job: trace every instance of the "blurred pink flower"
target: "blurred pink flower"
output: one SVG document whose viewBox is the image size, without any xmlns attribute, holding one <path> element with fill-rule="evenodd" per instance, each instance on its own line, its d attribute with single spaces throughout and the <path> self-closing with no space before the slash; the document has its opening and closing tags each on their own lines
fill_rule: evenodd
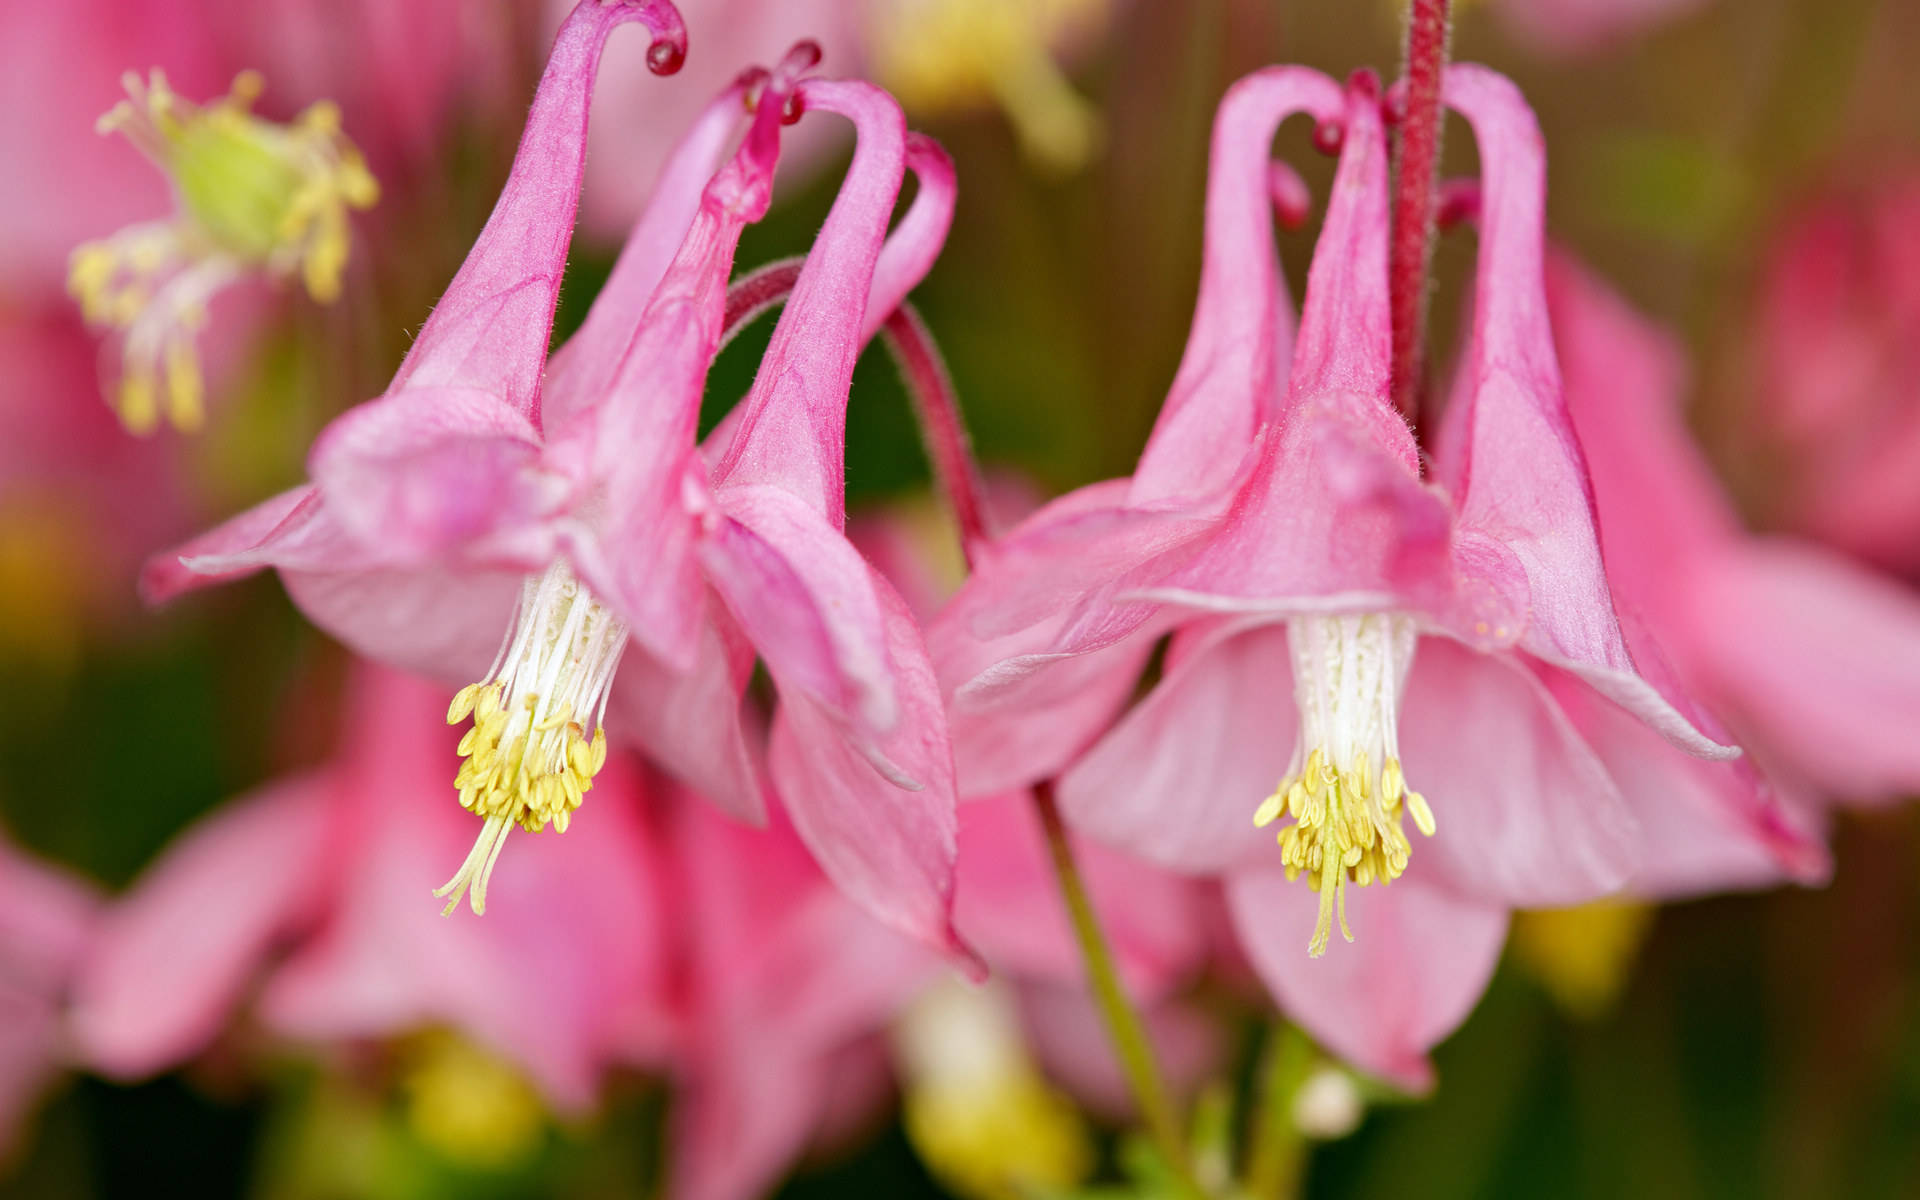
<svg viewBox="0 0 1920 1200">
<path fill-rule="evenodd" d="M 1414 438 L 1387 401 L 1386 154 L 1373 91 L 1289 67 L 1257 73 L 1228 93 L 1216 124 L 1201 295 L 1186 358 L 1135 475 L 1059 499 L 998 543 L 929 635 L 951 703 L 964 791 L 1001 787 L 1064 769 L 1062 806 L 1087 832 L 1175 869 L 1224 875 L 1241 942 L 1283 1007 L 1343 1057 L 1410 1083 L 1425 1079 L 1424 1051 L 1467 1013 L 1497 960 L 1509 907 L 1570 904 L 1615 890 L 1635 872 L 1643 848 L 1618 786 L 1571 723 L 1559 693 L 1623 709 L 1691 754 L 1728 758 L 1634 668 L 1601 567 L 1589 484 L 1565 412 L 1541 291 L 1543 152 L 1530 112 L 1509 83 L 1477 67 L 1456 67 L 1446 96 L 1479 133 L 1486 202 L 1472 348 L 1425 483 Z M 1267 153 L 1274 124 L 1298 110 L 1345 124 L 1341 162 L 1312 271 L 1297 350 L 1271 248 Z M 1174 632 L 1159 685 L 1083 757 L 1127 695 L 1155 638 Z M 1361 934 L 1355 949 L 1310 964 L 1295 938 L 1317 956 L 1346 906 Z M 1298 822 L 1263 850 L 1253 826 L 1291 813 Z M 1400 828 L 1403 810 L 1434 840 L 1416 854 Z M 1286 877 L 1303 873 L 1317 884 L 1318 900 Z"/>
<path fill-rule="evenodd" d="M 1686 430 L 1680 409 L 1687 372 L 1679 347 L 1563 254 L 1549 260 L 1547 295 L 1566 378 L 1569 408 L 1595 480 L 1608 571 L 1622 606 L 1651 631 L 1680 682 L 1727 720 L 1789 802 L 1783 810 L 1749 771 L 1706 770 L 1612 720 L 1582 727 L 1623 784 L 1649 837 L 1638 887 L 1653 892 L 1688 892 L 1824 874 L 1825 851 L 1803 830 L 1831 800 L 1883 800 L 1920 790 L 1920 740 L 1911 735 L 1920 706 L 1920 595 L 1811 542 L 1748 534 Z"/>
<path fill-rule="evenodd" d="M 63 1024 L 63 1009 L 75 970 L 96 928 L 98 901 L 89 887 L 0 840 L 0 1159 L 16 1146 L 36 1100 L 69 1062 L 71 1051 Z"/>
<path fill-rule="evenodd" d="M 1626 42 L 1665 23 L 1703 8 L 1711 0 L 1492 0 L 1500 20 L 1516 38 L 1538 50 L 1556 54 L 1573 54 L 1600 50 Z"/>
<path fill-rule="evenodd" d="M 449 720 L 476 719 L 462 745 L 461 801 L 487 823 L 448 891 L 484 909 L 486 877 L 512 825 L 564 828 L 606 754 L 602 721 L 611 696 L 615 724 L 736 815 L 758 817 L 761 787 L 740 704 L 756 651 L 766 661 L 783 700 L 771 734 L 771 771 L 799 831 L 840 885 L 884 919 L 958 953 L 949 925 L 953 844 L 951 759 L 937 693 L 912 618 L 841 535 L 845 400 L 858 347 L 932 263 L 952 208 L 952 168 L 933 144 L 907 137 L 897 105 L 864 83 L 793 80 L 804 54 L 752 85 L 764 91 L 741 149 L 708 181 L 708 166 L 739 115 L 743 84 L 727 90 L 694 128 L 585 324 L 542 381 L 547 339 L 577 198 L 589 94 L 599 50 L 612 26 L 636 16 L 656 24 L 655 66 L 678 61 L 678 28 L 663 5 L 581 5 L 561 33 L 509 182 L 493 217 L 382 398 L 342 416 L 315 442 L 310 483 L 245 514 L 153 566 L 147 584 L 156 596 L 274 565 L 307 615 L 363 653 L 447 680 L 482 678 L 461 691 Z M 788 90 L 800 106 L 848 115 L 862 135 L 846 184 L 798 280 L 753 388 L 706 458 L 693 441 L 706 371 L 721 337 L 727 279 L 741 229 L 766 209 Z M 908 163 L 923 176 L 922 195 L 883 254 L 887 223 Z"/>
<path fill-rule="evenodd" d="M 465 845 L 471 828 L 442 792 L 453 759 L 443 741 L 444 690 L 365 664 L 352 676 L 339 750 L 327 765 L 278 780 L 205 818 L 175 841 L 109 912 L 78 976 L 72 1022 L 82 1055 L 91 1067 L 114 1077 L 139 1077 L 177 1065 L 207 1049 L 248 1000 L 262 1028 L 304 1044 L 393 1037 L 427 1025 L 450 1025 L 519 1066 L 559 1108 L 580 1112 L 594 1103 L 605 1068 L 617 1061 L 658 1060 L 669 1041 L 663 952 L 668 910 L 653 873 L 655 850 L 640 817 L 638 775 L 617 762 L 601 777 L 607 800 L 580 817 L 583 836 L 531 838 L 495 883 L 503 911 L 486 920 L 443 921 L 428 901 L 427 865 Z"/>
<path fill-rule="evenodd" d="M 1920 581 L 1920 170 L 1912 166 L 1877 177 L 1858 190 L 1826 196 L 1796 214 L 1772 248 L 1762 280 L 1759 326 L 1750 340 L 1757 348 L 1757 415 L 1783 458 L 1781 511 L 1789 525 L 1870 561 Z"/>
</svg>

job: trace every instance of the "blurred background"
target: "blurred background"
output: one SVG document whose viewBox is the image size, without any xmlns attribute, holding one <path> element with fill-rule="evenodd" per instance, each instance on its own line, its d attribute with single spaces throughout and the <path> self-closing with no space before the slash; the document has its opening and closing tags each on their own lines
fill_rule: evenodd
<svg viewBox="0 0 1920 1200">
<path fill-rule="evenodd" d="M 0 702 L 0 818 L 13 845 L 101 904 L 130 885 L 174 837 L 233 798 L 334 755 L 347 656 L 301 619 L 270 575 L 148 612 L 132 586 L 144 555 L 298 480 L 313 433 L 341 408 L 378 393 L 490 210 L 560 11 L 531 2 L 260 3 L 239 19 L 224 4 L 11 5 L 0 19 L 7 225 L 0 243 Z M 1911 83 L 1920 7 L 1905 0 L 1468 0 L 1458 12 L 1454 54 L 1513 76 L 1537 110 L 1550 153 L 1550 232 L 1687 348 L 1689 421 L 1751 526 L 1814 536 L 1910 587 L 1920 572 L 1920 114 Z M 915 300 L 942 344 L 983 461 L 1053 492 L 1129 471 L 1179 359 L 1195 293 L 1209 124 L 1225 86 L 1268 62 L 1398 73 L 1401 10 L 1389 0 L 1088 0 L 1036 6 L 1015 50 L 993 49 L 935 3 L 685 1 L 693 47 L 683 78 L 646 79 L 629 44 L 608 55 L 584 205 L 556 338 L 581 320 L 664 147 L 722 80 L 810 33 L 826 45 L 826 71 L 873 75 L 958 162 L 962 197 L 947 250 Z M 1836 815 L 1831 885 L 1706 900 L 1586 923 L 1521 920 L 1491 993 L 1436 1057 L 1440 1086 L 1429 1100 L 1372 1104 L 1354 1130 L 1315 1149 L 1304 1188 L 1310 1196 L 1920 1196 L 1920 812 L 1896 804 Z M 239 1016 L 181 1069 L 114 1082 L 62 1066 L 46 1004 L 22 983 L 0 1014 L 33 1037 L 0 1058 L 11 1130 L 0 1195 L 122 1198 L 177 1179 L 196 1197 L 634 1196 L 657 1188 L 673 1090 L 646 1070 L 614 1070 L 591 1110 L 556 1114 L 506 1065 L 433 1028 L 322 1050 L 280 1043 Z M 205 432 L 129 436 L 100 398 L 104 354 L 63 288 L 67 253 L 79 242 L 168 211 L 166 183 L 123 140 L 93 134 L 124 70 L 158 66 L 188 99 L 213 99 L 243 66 L 266 77 L 258 111 L 280 120 L 330 97 L 382 186 L 379 205 L 356 215 L 342 298 L 324 306 L 288 285 L 217 301 L 203 343 L 209 403 Z M 935 1171 L 888 1099 L 808 1144 L 780 1196 L 979 1196 Z M 872 352 L 857 374 L 847 432 L 849 507 L 925 506 L 926 464 L 892 366 Z M 847 148 L 827 138 L 795 149 L 774 212 L 742 242 L 742 268 L 805 251 L 832 198 Z M 1475 242 L 1469 229 L 1440 238 L 1432 345 L 1452 348 Z M 1204 996 L 1230 1082 L 1254 1071 L 1259 1012 Z M 772 322 L 764 318 L 724 352 L 709 384 L 709 423 L 745 390 Z M 1322 197 L 1333 169 L 1296 122 L 1276 146 Z M 465 1125 L 434 1110 L 434 1071 L 456 1071 L 484 1101 Z M 1280 237 L 1283 262 L 1298 297 L 1318 217 Z M 1009 86 L 994 70 L 1005 53 L 1042 59 L 1041 82 Z M 1472 138 L 1450 126 L 1443 173 L 1472 174 Z M 1118 1133 L 1096 1118 L 1089 1142 L 1111 1160 Z"/>
</svg>

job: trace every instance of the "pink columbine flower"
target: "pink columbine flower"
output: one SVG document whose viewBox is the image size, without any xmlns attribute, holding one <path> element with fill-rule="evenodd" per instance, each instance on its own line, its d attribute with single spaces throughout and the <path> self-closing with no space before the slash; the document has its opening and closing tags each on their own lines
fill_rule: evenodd
<svg viewBox="0 0 1920 1200">
<path fill-rule="evenodd" d="M 1775 476 L 1779 516 L 1786 524 L 1874 563 L 1920 581 L 1920 167 L 1910 164 L 1824 195 L 1794 213 L 1770 250 L 1761 279 L 1758 326 L 1752 333 L 1756 425 L 1771 442 L 1764 447 L 1784 460 Z"/>
<path fill-rule="evenodd" d="M 1584 53 L 1618 46 L 1667 22 L 1684 17 L 1704 7 L 1709 0 L 1494 0 L 1492 8 L 1517 39 L 1541 51 L 1556 54 Z"/>
<path fill-rule="evenodd" d="M 383 397 L 342 416 L 318 439 L 310 461 L 312 480 L 156 562 L 146 581 L 155 596 L 273 565 L 308 616 L 362 653 L 452 682 L 466 680 L 448 719 L 473 717 L 456 786 L 484 826 L 471 855 L 442 892 L 484 908 L 486 880 L 511 827 L 564 829 L 606 755 L 604 725 L 620 726 L 670 768 L 740 816 L 759 816 L 762 785 L 741 702 L 756 653 L 767 663 L 782 700 L 771 734 L 771 772 L 801 832 L 833 878 L 881 916 L 941 945 L 953 945 L 948 916 L 953 852 L 952 765 L 937 690 L 911 617 L 841 535 L 844 403 L 859 347 L 932 263 L 951 215 L 952 171 L 937 146 L 907 136 L 898 108 L 880 90 L 855 82 L 795 80 L 808 55 L 728 89 L 688 134 L 581 332 L 547 364 L 544 351 L 574 212 L 596 55 L 613 26 L 638 18 L 656 30 L 656 65 L 678 61 L 678 23 L 665 3 L 581 4 L 560 33 L 512 174 L 495 214 Z M 847 181 L 796 285 L 750 395 L 703 453 L 693 438 L 706 371 L 721 337 L 727 279 L 740 230 L 764 211 L 788 106 L 849 116 L 861 138 Z M 892 207 L 909 164 L 922 176 L 921 194 L 882 253 Z M 711 165 L 740 118 L 744 94 L 758 99 L 741 147 L 710 179 Z"/>
<path fill-rule="evenodd" d="M 581 816 L 582 837 L 532 839 L 497 882 L 503 910 L 488 921 L 449 925 L 420 903 L 422 862 L 463 848 L 471 828 L 442 792 L 452 756 L 444 741 L 445 691 L 383 668 L 360 664 L 351 677 L 340 749 L 327 764 L 279 779 L 217 811 L 182 834 L 107 913 L 75 983 L 72 1023 L 82 1056 L 91 1067 L 113 1077 L 140 1077 L 186 1062 L 212 1044 L 246 1000 L 264 1030 L 305 1045 L 391 1037 L 434 1024 L 454 1027 L 525 1070 L 551 1104 L 573 1112 L 591 1107 L 610 1064 L 656 1058 L 669 1045 L 664 956 L 668 912 L 653 878 L 656 851 L 640 818 L 639 774 L 615 763 L 602 778 L 607 800 Z"/>
<path fill-rule="evenodd" d="M 1648 832 L 1648 857 L 1635 887 L 1656 894 L 1771 883 L 1782 875 L 1817 878 L 1825 868 L 1824 851 L 1804 831 L 1829 801 L 1879 801 L 1920 790 L 1920 740 L 1910 735 L 1920 707 L 1920 596 L 1826 548 L 1793 537 L 1749 535 L 1684 426 L 1679 405 L 1687 380 L 1681 349 L 1568 256 L 1549 259 L 1547 294 L 1566 378 L 1568 406 L 1593 474 L 1610 577 L 1623 607 L 1654 633 L 1679 682 L 1725 717 L 1785 799 L 1774 802 L 1748 771 L 1703 771 L 1613 721 L 1587 735 L 1621 778 L 1635 778 L 1628 795 Z"/>
<path fill-rule="evenodd" d="M 1510 83 L 1478 67 L 1455 67 L 1447 77 L 1446 99 L 1475 125 L 1484 166 L 1485 210 L 1472 346 L 1428 475 L 1417 442 L 1388 399 L 1386 150 L 1370 79 L 1347 89 L 1301 68 L 1270 68 L 1235 85 L 1216 118 L 1201 293 L 1187 354 L 1136 474 L 1058 499 L 997 544 L 929 636 L 949 689 L 965 791 L 1037 778 L 1072 764 L 1123 703 L 1155 638 L 1173 633 L 1159 685 L 1062 778 L 1062 805 L 1082 828 L 1171 867 L 1225 875 L 1239 933 L 1270 988 L 1332 1047 L 1378 1070 L 1418 1079 L 1421 1051 L 1465 1015 L 1497 958 L 1508 907 L 1574 903 L 1618 888 L 1638 866 L 1637 828 L 1616 784 L 1571 724 L 1556 689 L 1622 708 L 1692 754 L 1728 758 L 1635 669 L 1614 611 L 1600 557 L 1590 485 L 1565 410 L 1545 312 L 1542 277 L 1543 150 L 1530 113 Z M 1268 147 L 1275 124 L 1299 110 L 1343 127 L 1341 162 L 1312 271 L 1297 347 L 1272 252 Z M 1298 937 L 1317 958 L 1350 904 L 1362 950 L 1311 966 L 1297 958 Z M 1288 816 L 1277 851 L 1252 831 Z M 1416 851 L 1401 827 L 1406 815 L 1432 842 Z"/>
</svg>

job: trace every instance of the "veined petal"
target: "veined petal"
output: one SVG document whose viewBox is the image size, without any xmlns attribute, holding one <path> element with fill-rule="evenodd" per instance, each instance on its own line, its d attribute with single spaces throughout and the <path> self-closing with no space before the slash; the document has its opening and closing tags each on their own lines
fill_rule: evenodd
<svg viewBox="0 0 1920 1200">
<path fill-rule="evenodd" d="M 269 557 L 258 553 L 265 547 L 294 542 L 323 530 L 327 536 L 345 538 L 335 525 L 324 520 L 322 503 L 314 486 L 307 483 L 272 497 L 182 544 L 152 556 L 142 567 L 139 583 L 140 594 L 148 604 L 158 604 L 195 589 L 248 575 L 271 565 Z"/>
<path fill-rule="evenodd" d="M 1060 803 L 1076 827 L 1114 846 L 1175 870 L 1204 873 L 1278 854 L 1270 834 L 1255 827 L 1254 810 L 1286 773 L 1298 725 L 1284 624 L 1241 621 L 1196 622 L 1175 634 L 1162 681 L 1060 779 Z"/>
<path fill-rule="evenodd" d="M 1206 203 L 1206 235 L 1199 295 L 1185 354 L 1132 482 L 1130 501 L 1145 504 L 1211 492 L 1230 481 L 1257 428 L 1273 415 L 1286 388 L 1294 334 L 1291 302 L 1276 267 L 1269 182 L 1274 129 L 1291 114 L 1305 112 L 1324 123 L 1342 116 L 1346 104 L 1338 84 L 1317 72 L 1297 67 L 1273 67 L 1251 74 L 1231 87 L 1219 108 L 1213 129 Z"/>
<path fill-rule="evenodd" d="M 1537 677 L 1512 656 L 1479 654 L 1443 637 L 1421 638 L 1398 715 L 1404 775 L 1424 792 L 1437 824 L 1437 833 L 1418 847 L 1415 860 L 1431 856 L 1455 891 L 1509 907 L 1555 907 L 1585 902 L 1616 891 L 1631 878 L 1639 864 L 1641 833 L 1615 782 Z"/>
<path fill-rule="evenodd" d="M 805 108 L 839 113 L 854 122 L 858 137 L 853 163 L 779 320 L 727 452 L 713 472 L 717 489 L 764 485 L 786 489 L 837 527 L 844 525 L 844 448 L 847 393 L 858 354 L 880 251 L 905 170 L 905 126 L 899 107 L 884 91 L 864 82 L 807 80 L 795 92 Z"/>
<path fill-rule="evenodd" d="M 212 1041 L 275 941 L 312 917 L 334 860 L 331 836 L 339 795 L 329 775 L 307 775 L 279 783 L 199 823 L 168 849 L 109 914 L 76 982 L 72 1022 L 82 1058 L 93 1068 L 119 1078 L 143 1076 L 177 1064 L 200 1052 Z"/>
<path fill-rule="evenodd" d="M 1304 949 L 1319 916 L 1317 895 L 1277 870 L 1237 874 L 1227 881 L 1227 895 L 1240 942 L 1282 1010 L 1331 1051 L 1356 1066 L 1414 1090 L 1430 1089 L 1434 1077 L 1426 1053 L 1465 1019 L 1491 979 L 1505 939 L 1508 918 L 1504 907 L 1459 896 L 1422 873 L 1417 854 L 1408 874 L 1390 885 L 1346 889 L 1346 903 L 1355 941 L 1320 959 L 1309 959 Z"/>
<path fill-rule="evenodd" d="M 593 84 L 606 38 L 619 26 L 636 20 L 647 27 L 656 41 L 648 63 L 658 74 L 676 70 L 686 48 L 680 16 L 668 0 L 580 0 L 558 32 L 508 180 L 483 232 L 421 331 L 389 387 L 389 393 L 407 387 L 446 386 L 487 388 L 536 424 L 540 419 L 539 392 L 556 302 L 578 202 Z"/>
<path fill-rule="evenodd" d="M 842 715 L 782 683 L 778 666 L 770 663 L 782 693 L 769 753 L 773 782 L 797 830 L 826 874 L 849 898 L 880 920 L 948 956 L 971 975 L 985 974 L 983 965 L 954 930 L 952 919 L 957 833 L 954 767 L 939 692 L 906 604 L 875 574 L 871 580 L 880 610 L 875 628 L 883 630 L 898 709 L 892 730 L 866 746 L 849 737 Z M 891 764 L 885 777 L 875 766 L 875 759 Z"/>
<path fill-rule="evenodd" d="M 1483 165 L 1482 232 L 1473 330 L 1462 382 L 1447 413 L 1436 466 L 1461 504 L 1461 526 L 1497 537 L 1522 561 L 1531 584 L 1531 612 L 1520 646 L 1543 660 L 1575 672 L 1682 748 L 1704 757 L 1728 757 L 1737 752 L 1702 735 L 1637 674 L 1623 639 L 1602 564 L 1591 485 L 1564 398 L 1544 293 L 1544 146 L 1531 113 L 1513 84 L 1482 67 L 1454 66 L 1446 73 L 1445 99 L 1475 126 Z"/>
<path fill-rule="evenodd" d="M 393 556 L 418 560 L 449 556 L 475 557 L 494 534 L 518 531 L 544 517 L 566 497 L 568 481 L 540 470 L 541 439 L 528 418 L 493 394 L 479 389 L 414 387 L 359 406 L 337 418 L 318 436 L 309 459 L 309 471 L 331 516 L 360 541 L 381 545 Z M 509 564 L 535 570 L 538 562 Z"/>
<path fill-rule="evenodd" d="M 856 549 L 811 506 L 785 489 L 763 485 L 730 487 L 720 494 L 723 511 L 699 547 L 708 580 L 726 603 L 782 688 L 799 690 L 830 710 L 839 724 L 858 730 L 863 738 L 882 737 L 900 717 L 883 620 L 883 589 Z"/>
</svg>

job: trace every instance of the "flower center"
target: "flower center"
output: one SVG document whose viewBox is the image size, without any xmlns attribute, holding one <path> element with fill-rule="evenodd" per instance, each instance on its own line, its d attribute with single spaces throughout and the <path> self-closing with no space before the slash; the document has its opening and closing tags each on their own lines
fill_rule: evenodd
<svg viewBox="0 0 1920 1200">
<path fill-rule="evenodd" d="M 1406 787 L 1397 746 L 1397 709 L 1417 637 L 1411 619 L 1394 614 L 1368 613 L 1298 618 L 1287 624 L 1300 733 L 1287 775 L 1256 811 L 1255 824 L 1264 827 L 1286 814 L 1294 820 L 1277 834 L 1289 880 L 1304 874 L 1320 898 L 1319 918 L 1308 951 L 1315 958 L 1325 953 L 1336 911 L 1344 938 L 1354 940 L 1345 920 L 1344 891 L 1349 880 L 1358 886 L 1391 882 L 1405 871 L 1412 849 L 1400 825 L 1405 810 L 1423 834 L 1431 836 L 1436 825 L 1426 799 Z"/>
<path fill-rule="evenodd" d="M 563 833 L 606 759 L 606 740 L 602 724 L 610 686 L 627 638 L 627 627 L 578 582 L 563 561 L 556 561 L 542 576 L 526 580 L 520 606 L 487 679 L 461 689 L 449 707 L 448 724 L 474 721 L 457 748 L 464 759 L 454 779 L 462 806 L 486 820 L 481 833 L 458 873 L 434 894 L 449 898 L 445 911 L 449 915 L 470 886 L 472 911 L 483 914 L 487 882 L 508 833 L 514 825 L 535 833 L 550 825 Z"/>
<path fill-rule="evenodd" d="M 369 208 L 377 201 L 378 187 L 356 147 L 341 133 L 339 111 L 330 101 L 313 104 L 287 125 L 265 121 L 249 111 L 262 86 L 257 72 L 241 72 L 226 97 L 198 106 L 174 94 L 157 69 L 145 82 L 132 72 L 123 79 L 129 96 L 100 119 L 100 132 L 121 132 L 168 176 L 178 196 L 178 212 L 171 220 L 133 225 L 74 250 L 67 283 L 89 322 L 124 335 L 123 370 L 115 404 L 128 428 L 142 434 L 156 427 L 163 407 L 174 425 L 191 431 L 202 421 L 202 381 L 194 341 L 213 295 L 253 271 L 280 277 L 299 271 L 310 294 L 321 303 L 336 299 L 349 245 L 347 210 Z"/>
</svg>

